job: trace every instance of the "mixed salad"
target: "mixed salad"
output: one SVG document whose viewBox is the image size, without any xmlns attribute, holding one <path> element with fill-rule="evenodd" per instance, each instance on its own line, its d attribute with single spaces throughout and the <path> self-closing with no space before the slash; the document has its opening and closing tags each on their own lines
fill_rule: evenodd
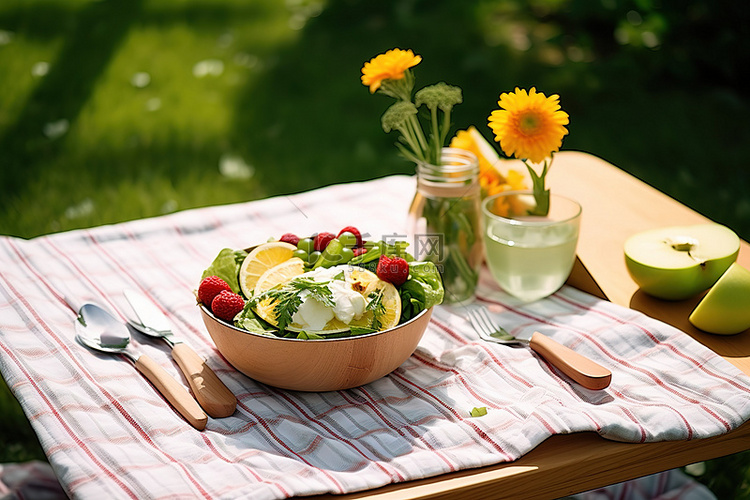
<svg viewBox="0 0 750 500">
<path fill-rule="evenodd" d="M 444 294 L 443 284 L 437 268 L 432 262 L 417 262 L 406 250 L 407 242 L 363 241 L 361 234 L 355 227 L 347 226 L 336 234 L 324 232 L 308 237 L 298 237 L 290 232 L 248 250 L 223 248 L 202 275 L 196 298 L 219 319 L 251 332 L 287 338 L 318 339 L 360 335 L 389 329 L 408 321 L 430 307 L 442 303 Z"/>
</svg>

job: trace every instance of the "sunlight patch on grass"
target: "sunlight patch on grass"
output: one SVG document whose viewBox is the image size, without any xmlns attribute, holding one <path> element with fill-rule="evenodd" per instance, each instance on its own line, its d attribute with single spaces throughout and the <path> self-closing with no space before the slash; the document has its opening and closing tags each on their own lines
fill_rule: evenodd
<svg viewBox="0 0 750 500">
<path fill-rule="evenodd" d="M 47 176 L 34 182 L 23 199 L 16 200 L 10 211 L 16 214 L 15 218 L 7 223 L 9 231 L 22 233 L 26 228 L 40 225 L 37 218 L 40 211 L 28 209 L 29 204 L 36 200 L 36 204 L 43 205 L 47 223 L 41 230 L 47 233 L 64 231 L 140 218 L 156 216 L 190 208 L 246 201 L 262 195 L 253 179 L 228 179 L 218 174 L 219 163 L 204 170 L 190 169 L 182 177 L 173 180 L 163 176 L 141 176 L 118 182 L 101 185 L 90 179 L 77 179 L 58 174 Z"/>
<path fill-rule="evenodd" d="M 35 76 L 32 72 L 36 63 L 45 62 L 49 64 L 53 61 L 63 42 L 62 38 L 56 38 L 52 40 L 41 41 L 26 36 L 22 33 L 14 33 L 10 42 L 6 45 L 0 46 L 0 136 L 16 120 L 36 88 L 42 82 L 43 76 Z M 23 54 L 23 57 L 16 57 L 16 54 Z M 43 133 L 39 129 L 39 134 Z"/>
<path fill-rule="evenodd" d="M 41 43 L 21 27 L 0 50 L 6 52 L 12 43 L 14 57 L 0 59 L 0 69 L 7 69 L 0 77 L 0 137 L 25 111 L 45 109 L 46 118 L 37 131 L 15 130 L 14 134 L 31 139 L 25 149 L 30 170 L 16 173 L 25 178 L 23 186 L 6 197 L 0 219 L 0 232 L 28 237 L 56 231 L 151 216 L 178 209 L 252 199 L 266 194 L 258 188 L 250 158 L 242 158 L 243 135 L 233 133 L 238 114 L 249 111 L 237 103 L 275 63 L 276 53 L 299 36 L 289 19 L 303 12 L 318 14 L 321 1 L 283 3 L 265 0 L 250 3 L 238 0 L 215 3 L 180 1 L 153 1 L 142 6 L 136 22 L 129 25 L 94 80 L 72 87 L 75 94 L 65 95 L 64 79 L 78 79 L 78 59 L 56 60 L 70 30 L 76 30 L 75 8 L 92 7 L 92 2 L 59 2 L 57 13 L 65 12 L 67 23 L 53 27 Z M 63 83 L 57 102 L 48 101 L 51 92 L 34 95 L 35 85 L 46 77 L 31 76 L 34 62 L 45 61 Z M 15 3 L 0 8 L 0 29 L 3 12 L 16 17 L 38 18 L 43 13 Z M 236 158 L 230 165 L 221 167 L 222 158 Z M 86 99 L 77 104 L 63 105 L 73 99 Z M 196 68 L 210 68 L 202 74 L 195 74 Z M 107 30 L 107 24 L 88 29 Z"/>
</svg>

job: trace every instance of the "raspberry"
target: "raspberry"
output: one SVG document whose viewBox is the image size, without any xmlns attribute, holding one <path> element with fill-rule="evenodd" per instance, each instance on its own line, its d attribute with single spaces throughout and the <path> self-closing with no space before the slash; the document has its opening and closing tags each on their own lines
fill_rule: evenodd
<svg viewBox="0 0 750 500">
<path fill-rule="evenodd" d="M 352 233 L 356 238 L 356 247 L 361 247 L 363 244 L 362 236 L 360 232 L 356 227 L 352 226 L 346 226 L 338 233 L 337 237 L 346 232 Z"/>
<path fill-rule="evenodd" d="M 210 307 L 214 298 L 223 290 L 231 291 L 230 286 L 222 279 L 217 276 L 213 275 L 203 279 L 199 285 L 198 294 L 199 301 L 205 305 Z"/>
<path fill-rule="evenodd" d="M 333 233 L 327 232 L 323 232 L 317 234 L 314 239 L 314 250 L 321 252 L 326 248 L 330 241 L 337 237 Z"/>
<path fill-rule="evenodd" d="M 300 238 L 294 234 L 292 233 L 284 233 L 286 234 L 282 235 L 279 241 L 289 243 L 295 246 L 299 243 Z"/>
<path fill-rule="evenodd" d="M 223 290 L 214 298 L 211 304 L 212 311 L 216 317 L 231 323 L 235 316 L 244 309 L 245 303 L 243 298 L 239 295 L 230 291 Z"/>
<path fill-rule="evenodd" d="M 385 255 L 381 255 L 376 270 L 376 274 L 381 280 L 389 282 L 395 286 L 400 286 L 408 279 L 409 271 L 409 267 L 407 261 L 400 257 L 390 257 Z"/>
<path fill-rule="evenodd" d="M 353 252 L 354 256 L 358 256 L 367 253 L 368 249 L 364 247 L 357 247 L 353 249 Z"/>
</svg>

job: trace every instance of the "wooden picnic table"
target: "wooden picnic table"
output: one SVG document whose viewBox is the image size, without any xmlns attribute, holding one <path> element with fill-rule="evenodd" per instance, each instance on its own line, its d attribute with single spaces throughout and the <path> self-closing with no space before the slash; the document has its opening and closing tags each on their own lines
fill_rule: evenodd
<svg viewBox="0 0 750 500">
<path fill-rule="evenodd" d="M 568 283 L 618 304 L 632 308 L 679 328 L 750 375 L 750 331 L 731 336 L 712 335 L 696 330 L 686 318 L 702 296 L 678 302 L 670 302 L 652 298 L 640 291 L 626 270 L 622 245 L 631 234 L 658 227 L 707 223 L 708 219 L 668 196 L 600 158 L 582 152 L 561 152 L 556 157 L 548 178 L 552 191 L 576 199 L 584 208 L 578 249 L 579 261 Z M 471 470 L 464 470 L 431 478 L 386 486 L 378 489 L 344 495 L 325 495 L 308 498 L 353 499 L 364 498 L 382 500 L 405 499 L 472 498 L 556 498 L 735 453 L 750 449 L 750 422 L 733 431 L 717 437 L 699 440 L 634 444 L 609 441 L 593 433 L 554 435 L 518 460 Z M 743 267 L 750 268 L 750 244 L 742 241 L 738 261 Z"/>
</svg>

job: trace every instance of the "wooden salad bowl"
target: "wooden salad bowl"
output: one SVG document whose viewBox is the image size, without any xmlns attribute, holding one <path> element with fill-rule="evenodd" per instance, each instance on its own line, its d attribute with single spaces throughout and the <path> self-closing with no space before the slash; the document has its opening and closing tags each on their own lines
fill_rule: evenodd
<svg viewBox="0 0 750 500">
<path fill-rule="evenodd" d="M 283 389 L 312 392 L 341 390 L 360 386 L 379 379 L 397 368 L 412 355 L 425 332 L 432 313 L 432 308 L 423 311 L 409 321 L 387 330 L 358 336 L 316 340 L 307 340 L 273 337 L 243 330 L 217 319 L 205 306 L 199 305 L 205 325 L 220 353 L 240 372 L 261 383 Z"/>
</svg>

